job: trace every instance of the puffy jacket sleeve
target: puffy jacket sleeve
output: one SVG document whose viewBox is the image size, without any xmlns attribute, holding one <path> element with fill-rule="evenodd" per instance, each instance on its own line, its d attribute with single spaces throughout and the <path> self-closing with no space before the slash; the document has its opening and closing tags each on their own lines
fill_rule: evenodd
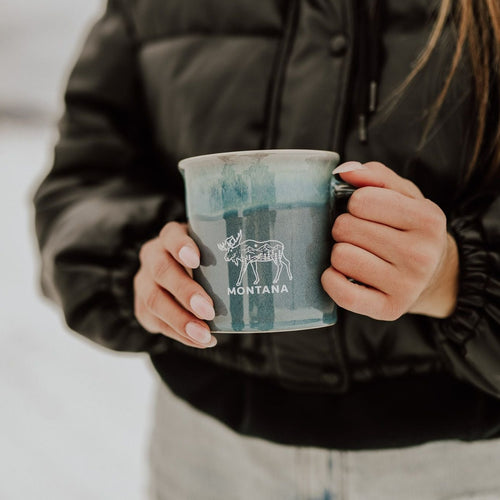
<svg viewBox="0 0 500 500">
<path fill-rule="evenodd" d="M 167 348 L 167 341 L 163 336 L 150 334 L 141 328 L 133 313 L 133 277 L 138 267 L 138 251 L 142 243 L 156 234 L 167 221 L 184 219 L 182 183 L 172 165 L 168 174 L 167 161 L 161 161 L 151 142 L 138 74 L 135 47 L 124 12 L 118 0 L 110 0 L 105 13 L 91 31 L 80 56 L 70 76 L 65 97 L 65 111 L 59 126 L 60 136 L 55 150 L 53 167 L 39 187 L 34 198 L 37 236 L 42 258 L 41 282 L 44 294 L 61 305 L 69 327 L 96 342 L 114 350 L 160 352 Z"/>
<path fill-rule="evenodd" d="M 454 216 L 450 218 L 450 231 L 458 243 L 460 262 L 460 279 L 458 300 L 456 309 L 452 316 L 435 324 L 440 345 L 454 372 L 458 377 L 468 381 L 490 394 L 500 397 L 500 202 L 499 189 L 488 191 L 460 208 Z"/>
</svg>

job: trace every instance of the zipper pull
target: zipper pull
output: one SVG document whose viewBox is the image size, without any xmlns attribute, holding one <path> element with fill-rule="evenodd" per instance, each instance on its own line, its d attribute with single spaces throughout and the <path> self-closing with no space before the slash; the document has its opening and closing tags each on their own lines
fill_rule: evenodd
<svg viewBox="0 0 500 500">
<path fill-rule="evenodd" d="M 378 92 L 378 82 L 374 80 L 373 79 L 370 83 L 369 90 L 369 110 L 370 114 L 375 112 L 377 108 Z"/>
<path fill-rule="evenodd" d="M 358 134 L 359 140 L 362 144 L 367 142 L 367 117 L 366 113 L 360 113 L 358 116 Z"/>
</svg>

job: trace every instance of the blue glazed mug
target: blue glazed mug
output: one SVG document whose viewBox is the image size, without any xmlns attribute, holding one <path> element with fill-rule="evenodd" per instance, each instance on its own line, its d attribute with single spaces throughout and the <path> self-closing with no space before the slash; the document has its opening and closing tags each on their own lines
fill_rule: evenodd
<svg viewBox="0 0 500 500">
<path fill-rule="evenodd" d="M 354 188 L 331 174 L 340 160 L 336 152 L 309 150 L 262 150 L 213 154 L 184 159 L 178 164 L 185 181 L 188 224 L 190 234 L 200 248 L 201 264 L 194 272 L 194 279 L 201 284 L 214 301 L 216 316 L 209 324 L 212 332 L 238 333 L 287 331 L 325 327 L 336 323 L 336 306 L 321 286 L 320 276 L 329 265 L 332 244 L 331 229 L 336 213 L 344 211 L 346 201 Z"/>
</svg>

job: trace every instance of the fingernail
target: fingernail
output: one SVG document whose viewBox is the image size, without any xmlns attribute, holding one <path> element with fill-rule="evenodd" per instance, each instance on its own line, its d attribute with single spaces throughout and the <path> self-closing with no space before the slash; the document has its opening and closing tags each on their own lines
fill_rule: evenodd
<svg viewBox="0 0 500 500">
<path fill-rule="evenodd" d="M 200 295 L 197 294 L 192 297 L 190 301 L 190 305 L 194 313 L 201 319 L 210 320 L 214 319 L 215 315 L 215 311 L 213 306 L 211 305 L 209 301 Z"/>
<path fill-rule="evenodd" d="M 214 345 L 217 345 L 217 340 L 213 335 L 211 340 L 207 345 L 206 343 L 206 347 L 210 347 L 209 348 L 216 346 Z"/>
<path fill-rule="evenodd" d="M 188 246 L 183 246 L 180 250 L 178 255 L 184 265 L 188 267 L 193 269 L 197 268 L 200 264 L 200 260 L 198 255 L 195 250 Z"/>
<path fill-rule="evenodd" d="M 209 344 L 212 338 L 210 331 L 206 328 L 195 322 L 191 322 L 187 324 L 185 329 L 188 336 L 193 340 L 202 344 Z"/>
<path fill-rule="evenodd" d="M 334 169 L 332 173 L 333 175 L 343 173 L 360 170 L 365 170 L 366 168 L 364 165 L 359 162 L 355 161 L 350 161 L 342 164 L 338 166 Z"/>
</svg>

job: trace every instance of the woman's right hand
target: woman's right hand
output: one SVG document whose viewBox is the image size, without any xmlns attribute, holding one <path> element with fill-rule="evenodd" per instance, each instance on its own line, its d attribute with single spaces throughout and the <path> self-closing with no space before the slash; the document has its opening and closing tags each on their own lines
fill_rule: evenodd
<svg viewBox="0 0 500 500">
<path fill-rule="evenodd" d="M 192 270 L 200 265 L 200 256 L 198 247 L 188 235 L 186 223 L 168 222 L 157 237 L 146 242 L 139 251 L 140 267 L 134 279 L 135 298 L 134 302 L 135 314 L 140 324 L 149 332 L 163 334 L 188 346 L 200 348 L 213 347 L 218 343 L 203 320 L 213 320 L 215 313 L 212 300 L 200 285 L 192 279 Z"/>
</svg>

